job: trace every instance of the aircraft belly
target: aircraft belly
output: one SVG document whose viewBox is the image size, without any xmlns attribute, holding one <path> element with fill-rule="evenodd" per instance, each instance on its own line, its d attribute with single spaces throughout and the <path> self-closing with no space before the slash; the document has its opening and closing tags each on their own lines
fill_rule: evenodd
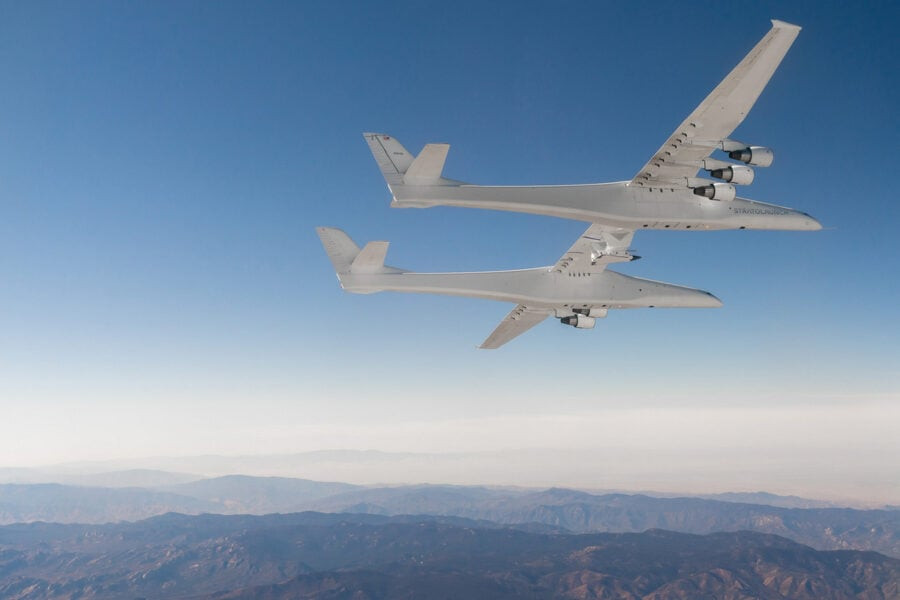
<svg viewBox="0 0 900 600">
<path fill-rule="evenodd" d="M 683 227 L 689 225 L 704 229 L 716 229 L 736 227 L 724 221 L 733 217 L 723 202 L 702 198 L 685 189 L 659 191 L 627 186 L 623 181 L 618 183 L 562 186 L 515 187 L 493 186 L 394 186 L 394 207 L 416 207 L 449 206 L 519 212 L 586 221 L 629 229 Z"/>
<path fill-rule="evenodd" d="M 788 208 L 742 198 L 726 201 L 714 200 L 695 195 L 690 189 L 650 189 L 627 186 L 623 183 L 586 185 L 525 187 L 442 186 L 395 186 L 395 207 L 424 207 L 441 205 L 520 212 L 580 220 L 628 229 L 692 229 L 709 230 L 736 229 L 807 230 L 820 228 L 819 223 L 807 215 Z"/>
<path fill-rule="evenodd" d="M 570 277 L 566 275 L 550 273 L 548 268 L 517 271 L 458 273 L 411 273 L 368 275 L 345 275 L 342 280 L 345 289 L 352 292 L 391 291 L 463 296 L 527 304 L 531 306 L 551 307 L 574 303 L 579 304 L 610 303 L 614 290 L 606 271 L 583 277 Z"/>
<path fill-rule="evenodd" d="M 594 222 L 605 222 L 624 226 L 633 219 L 628 216 L 634 209 L 630 191 L 623 183 L 585 185 L 522 187 L 488 186 L 397 186 L 393 188 L 395 207 L 455 206 L 460 207 L 519 212 Z"/>
</svg>

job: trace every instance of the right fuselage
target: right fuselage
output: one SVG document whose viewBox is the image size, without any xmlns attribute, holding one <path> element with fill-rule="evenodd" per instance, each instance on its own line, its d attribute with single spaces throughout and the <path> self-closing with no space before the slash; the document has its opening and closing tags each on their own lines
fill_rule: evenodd
<svg viewBox="0 0 900 600">
<path fill-rule="evenodd" d="M 785 207 L 739 198 L 732 200 L 716 200 L 697 195 L 684 188 L 643 188 L 622 182 L 600 184 L 540 186 L 412 185 L 391 186 L 394 207 L 454 206 L 529 213 L 572 219 L 630 229 L 720 230 L 724 229 L 821 230 L 821 224 L 806 213 Z"/>
</svg>

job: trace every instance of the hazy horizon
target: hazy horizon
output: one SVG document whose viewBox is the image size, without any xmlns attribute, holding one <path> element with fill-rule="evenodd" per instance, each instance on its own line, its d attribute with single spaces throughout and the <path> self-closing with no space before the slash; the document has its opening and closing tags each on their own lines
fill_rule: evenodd
<svg viewBox="0 0 900 600">
<path fill-rule="evenodd" d="M 476 420 L 459 420 L 442 423 L 424 422 L 299 426 L 265 445 L 213 451 L 202 445 L 181 445 L 167 453 L 120 455 L 71 455 L 64 459 L 0 464 L 0 468 L 70 469 L 96 473 L 131 468 L 146 468 L 208 476 L 235 474 L 294 477 L 361 484 L 414 484 L 418 483 L 607 489 L 692 494 L 759 491 L 865 505 L 900 504 L 900 487 L 894 473 L 900 443 L 891 431 L 900 411 L 894 404 L 868 406 L 888 418 L 873 420 L 864 405 L 796 408 L 791 412 L 751 407 L 707 409 L 689 408 L 618 410 L 577 415 L 515 415 Z M 846 445 L 837 451 L 831 449 L 839 436 Z M 185 430 L 176 437 L 184 441 L 190 435 Z M 305 444 L 291 443 L 291 438 L 304 438 Z M 460 430 L 468 432 L 465 439 L 458 438 Z M 770 422 L 775 414 L 781 422 Z"/>
</svg>

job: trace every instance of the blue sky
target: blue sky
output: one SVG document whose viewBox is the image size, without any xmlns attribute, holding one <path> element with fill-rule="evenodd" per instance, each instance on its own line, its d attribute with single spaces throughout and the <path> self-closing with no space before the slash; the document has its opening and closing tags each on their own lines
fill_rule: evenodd
<svg viewBox="0 0 900 600">
<path fill-rule="evenodd" d="M 897 30 L 900 14 L 894 3 L 756 3 L 745 5 L 654 3 L 235 3 L 2 2 L 0 17 L 0 314 L 0 408 L 6 415 L 0 465 L 152 453 L 268 450 L 267 422 L 300 421 L 306 427 L 372 420 L 431 422 L 545 413 L 578 414 L 623 406 L 855 406 L 879 421 L 898 400 L 900 265 L 896 231 L 900 218 L 891 166 L 898 139 Z M 416 270 L 471 270 L 530 267 L 553 262 L 585 227 L 581 222 L 463 209 L 396 210 L 360 132 L 384 130 L 415 152 L 433 140 L 451 143 L 446 176 L 483 184 L 546 184 L 626 180 L 768 29 L 770 17 L 797 23 L 805 28 L 735 138 L 776 149 L 775 165 L 759 173 L 747 196 L 808 211 L 827 226 L 822 232 L 640 232 L 632 245 L 645 259 L 616 269 L 624 273 L 709 289 L 726 303 L 720 310 L 619 311 L 587 333 L 548 322 L 498 352 L 474 350 L 510 307 L 482 300 L 387 294 L 356 296 L 342 293 L 312 228 L 317 225 L 341 226 L 357 240 L 390 239 L 389 263 Z M 285 436 L 281 450 L 304 449 L 311 443 Z M 173 421 L 193 425 L 180 435 L 167 430 Z M 528 440 L 508 438 L 497 445 L 527 445 Z"/>
</svg>

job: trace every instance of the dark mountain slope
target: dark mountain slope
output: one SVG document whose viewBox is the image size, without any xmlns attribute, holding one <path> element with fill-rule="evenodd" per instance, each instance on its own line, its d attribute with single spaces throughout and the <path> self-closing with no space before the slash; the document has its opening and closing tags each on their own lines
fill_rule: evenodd
<svg viewBox="0 0 900 600">
<path fill-rule="evenodd" d="M 167 515 L 140 522 L 92 526 L 37 524 L 0 527 L 0 597 L 9 600 L 147 598 L 411 598 L 415 597 L 540 598 L 787 598 L 896 598 L 900 592 L 900 561 L 877 554 L 852 551 L 820 552 L 777 536 L 746 532 L 723 533 L 701 536 L 661 531 L 621 534 L 540 534 L 458 519 L 393 518 L 369 515 L 301 513 L 263 516 Z"/>
</svg>

